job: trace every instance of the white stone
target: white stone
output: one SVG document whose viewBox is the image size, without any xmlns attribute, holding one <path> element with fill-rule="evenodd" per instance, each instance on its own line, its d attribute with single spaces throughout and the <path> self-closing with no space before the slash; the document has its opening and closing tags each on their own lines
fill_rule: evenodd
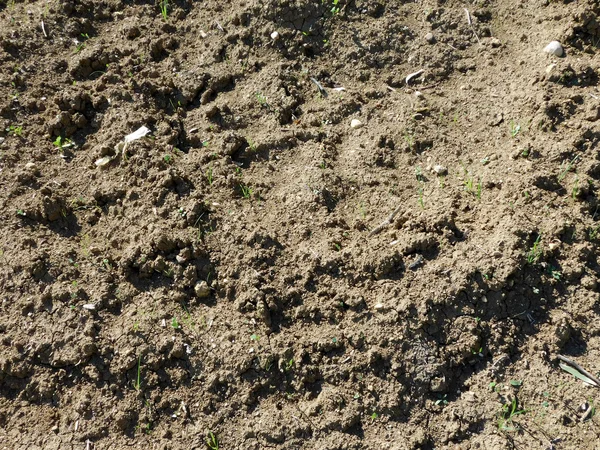
<svg viewBox="0 0 600 450">
<path fill-rule="evenodd" d="M 433 168 L 434 173 L 441 176 L 442 175 L 446 175 L 448 172 L 447 168 L 441 165 L 435 165 Z"/>
<path fill-rule="evenodd" d="M 200 30 L 199 35 L 202 39 L 204 39 L 208 36 L 207 33 L 202 30 Z"/>
<path fill-rule="evenodd" d="M 379 311 L 382 310 L 383 310 L 384 306 L 382 303 L 377 303 L 374 307 L 374 309 Z"/>
<path fill-rule="evenodd" d="M 276 41 L 277 40 L 281 37 L 280 36 L 279 32 L 275 31 L 273 32 L 272 32 L 270 36 L 272 40 Z"/>
<path fill-rule="evenodd" d="M 544 52 L 551 54 L 555 56 L 559 57 L 563 56 L 564 51 L 562 45 L 557 41 L 552 41 L 544 48 Z"/>
<path fill-rule="evenodd" d="M 351 124 L 350 123 L 351 128 L 359 128 L 363 125 L 361 121 L 357 119 L 352 119 Z"/>
</svg>

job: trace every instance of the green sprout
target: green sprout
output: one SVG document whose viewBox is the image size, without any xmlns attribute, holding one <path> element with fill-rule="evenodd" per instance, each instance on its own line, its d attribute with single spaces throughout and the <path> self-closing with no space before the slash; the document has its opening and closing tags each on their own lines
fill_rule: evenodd
<svg viewBox="0 0 600 450">
<path fill-rule="evenodd" d="M 509 129 L 511 137 L 514 138 L 520 133 L 521 129 L 521 125 L 511 120 L 509 125 Z"/>
<path fill-rule="evenodd" d="M 532 246 L 527 253 L 527 261 L 529 264 L 533 264 L 537 263 L 543 254 L 543 250 L 541 242 L 541 234 L 537 236 L 537 237 Z"/>
<path fill-rule="evenodd" d="M 22 126 L 20 126 L 10 125 L 6 130 L 8 133 L 13 135 L 14 136 L 21 136 L 22 132 Z"/>
<path fill-rule="evenodd" d="M 160 0 L 159 5 L 159 6 L 161 13 L 162 16 L 165 21 L 168 19 L 168 10 L 169 0 Z"/>
<path fill-rule="evenodd" d="M 242 184 L 240 184 L 240 188 L 242 193 L 243 198 L 248 199 L 249 199 L 252 197 L 253 193 L 253 189 L 246 185 Z"/>
<path fill-rule="evenodd" d="M 525 409 L 518 409 L 518 405 L 516 397 L 514 397 L 510 404 L 504 404 L 498 416 L 498 427 L 501 431 L 505 431 L 509 432 L 514 431 L 518 431 L 520 428 L 518 424 L 514 423 L 514 418 L 519 415 L 524 414 L 527 412 Z"/>
<path fill-rule="evenodd" d="M 219 450 L 219 444 L 218 439 L 215 434 L 211 431 L 208 431 L 206 440 L 206 444 L 210 450 Z"/>
</svg>

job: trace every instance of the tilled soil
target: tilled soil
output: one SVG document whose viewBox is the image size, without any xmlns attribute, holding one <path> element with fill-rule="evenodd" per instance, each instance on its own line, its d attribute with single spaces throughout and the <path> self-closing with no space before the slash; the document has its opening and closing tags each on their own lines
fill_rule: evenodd
<svg viewBox="0 0 600 450">
<path fill-rule="evenodd" d="M 599 449 L 598 391 L 558 365 L 561 354 L 594 375 L 600 372 L 599 242 L 600 132 L 599 72 L 600 8 L 595 0 L 505 1 L 242 0 L 238 2 L 174 0 L 5 0 L 0 3 L 0 69 L 0 449 L 505 449 Z M 561 58 L 543 51 L 555 39 L 565 48 Z M 150 133 L 124 145 L 124 137 L 146 126 Z"/>
</svg>

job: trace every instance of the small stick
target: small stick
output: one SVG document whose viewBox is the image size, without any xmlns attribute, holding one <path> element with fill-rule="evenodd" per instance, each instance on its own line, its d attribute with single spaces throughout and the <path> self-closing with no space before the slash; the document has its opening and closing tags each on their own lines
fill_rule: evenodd
<svg viewBox="0 0 600 450">
<path fill-rule="evenodd" d="M 578 364 L 572 360 L 562 355 L 558 355 L 558 358 L 564 362 L 570 365 L 576 369 L 595 383 L 597 387 L 600 387 L 600 380 L 595 376 L 586 370 L 584 369 Z"/>
<path fill-rule="evenodd" d="M 310 79 L 317 87 L 320 93 L 325 97 L 327 97 L 327 93 L 324 87 L 320 84 L 318 80 L 313 77 L 310 77 Z"/>
<path fill-rule="evenodd" d="M 46 38 L 48 38 L 48 36 L 46 32 L 44 23 L 45 22 L 41 21 L 41 26 L 43 33 Z"/>
<path fill-rule="evenodd" d="M 390 225 L 395 217 L 400 211 L 402 207 L 403 206 L 399 206 L 398 208 L 394 210 L 388 218 L 378 226 L 369 233 L 368 237 L 372 237 L 373 235 L 377 234 L 383 230 L 386 226 Z"/>
<path fill-rule="evenodd" d="M 465 13 L 466 11 L 467 20 L 469 25 L 472 29 L 473 33 L 475 36 L 479 44 L 481 45 L 481 42 L 474 28 L 471 18 L 470 14 L 467 8 L 464 8 Z"/>
</svg>

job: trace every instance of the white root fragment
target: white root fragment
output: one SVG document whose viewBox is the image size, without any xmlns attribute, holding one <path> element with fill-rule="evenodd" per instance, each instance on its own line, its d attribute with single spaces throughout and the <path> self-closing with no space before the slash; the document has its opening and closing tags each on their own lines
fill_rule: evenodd
<svg viewBox="0 0 600 450">
<path fill-rule="evenodd" d="M 408 85 L 411 79 L 412 79 L 420 75 L 424 72 L 424 69 L 420 69 L 419 71 L 409 74 L 405 79 L 405 83 Z"/>
</svg>

